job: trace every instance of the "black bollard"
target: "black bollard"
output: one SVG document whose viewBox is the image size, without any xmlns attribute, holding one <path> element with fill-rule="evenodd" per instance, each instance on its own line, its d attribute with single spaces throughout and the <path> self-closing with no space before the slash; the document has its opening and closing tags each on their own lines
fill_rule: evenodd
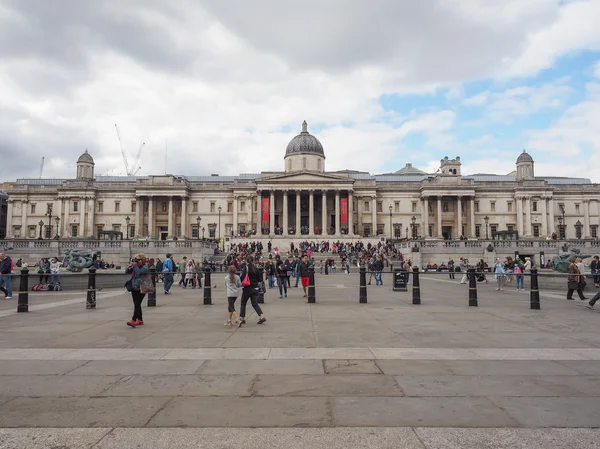
<svg viewBox="0 0 600 449">
<path fill-rule="evenodd" d="M 18 301 L 17 312 L 28 312 L 28 283 L 29 271 L 27 267 L 21 269 L 20 282 L 18 297 Z"/>
<path fill-rule="evenodd" d="M 96 309 L 96 268 L 90 267 L 88 270 L 88 284 L 86 302 L 86 309 Z"/>
<path fill-rule="evenodd" d="M 359 298 L 359 303 L 367 303 L 367 295 L 366 274 L 366 269 L 363 265 L 363 267 L 360 267 L 360 277 Z"/>
<path fill-rule="evenodd" d="M 258 267 L 259 274 L 261 281 L 259 285 L 259 293 L 257 301 L 260 304 L 264 304 L 265 287 L 264 276 L 264 268 L 260 267 Z"/>
<path fill-rule="evenodd" d="M 474 268 L 468 268 L 469 286 L 469 306 L 478 307 L 477 288 L 477 282 Z"/>
<path fill-rule="evenodd" d="M 149 293 L 148 294 L 147 306 L 150 307 L 156 307 L 156 269 L 154 266 L 150 268 L 150 274 L 153 286 L 155 287 L 154 291 Z"/>
<path fill-rule="evenodd" d="M 309 268 L 309 276 L 308 295 L 307 297 L 308 303 L 316 303 L 315 288 L 315 276 L 314 269 L 315 271 L 314 265 L 310 265 Z"/>
<path fill-rule="evenodd" d="M 412 303 L 413 305 L 417 305 L 421 304 L 420 287 L 419 272 L 419 268 L 417 267 L 413 267 L 412 272 L 413 270 L 412 292 Z M 408 274 L 407 272 L 407 276 L 408 278 Z"/>
<path fill-rule="evenodd" d="M 539 286 L 538 285 L 538 275 L 537 268 L 531 268 L 530 273 L 531 277 L 530 294 L 530 309 L 539 310 L 540 308 Z"/>
<path fill-rule="evenodd" d="M 211 276 L 211 269 L 208 265 L 204 270 L 205 275 L 204 284 L 204 305 L 211 305 L 212 303 L 212 299 Z"/>
</svg>

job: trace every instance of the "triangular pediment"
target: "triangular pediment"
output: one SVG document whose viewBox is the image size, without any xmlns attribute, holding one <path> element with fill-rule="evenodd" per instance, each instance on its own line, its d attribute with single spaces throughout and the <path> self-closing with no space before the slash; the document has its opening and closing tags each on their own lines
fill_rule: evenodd
<svg viewBox="0 0 600 449">
<path fill-rule="evenodd" d="M 271 173 L 265 174 L 256 180 L 257 184 L 263 182 L 274 183 L 272 182 L 281 183 L 308 182 L 351 182 L 355 181 L 351 177 L 327 173 L 319 173 L 311 171 L 298 171 L 300 172 L 286 173 Z"/>
</svg>

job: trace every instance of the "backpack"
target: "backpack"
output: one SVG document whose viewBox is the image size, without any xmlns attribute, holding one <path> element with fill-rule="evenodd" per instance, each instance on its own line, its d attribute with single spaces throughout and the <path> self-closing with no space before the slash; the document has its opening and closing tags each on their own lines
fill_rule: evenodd
<svg viewBox="0 0 600 449">
<path fill-rule="evenodd" d="M 513 273 L 518 275 L 522 274 L 522 271 L 519 265 L 516 265 L 514 268 Z"/>
</svg>

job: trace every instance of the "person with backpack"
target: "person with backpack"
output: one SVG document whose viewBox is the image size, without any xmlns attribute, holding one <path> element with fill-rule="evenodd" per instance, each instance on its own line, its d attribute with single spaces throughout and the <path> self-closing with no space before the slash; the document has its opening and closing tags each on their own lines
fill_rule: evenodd
<svg viewBox="0 0 600 449">
<path fill-rule="evenodd" d="M 245 265 L 242 270 L 241 277 L 243 290 L 242 291 L 241 304 L 238 327 L 241 327 L 245 322 L 246 308 L 248 300 L 250 300 L 253 308 L 259 317 L 257 324 L 262 324 L 267 321 L 258 303 L 260 284 L 262 281 L 260 273 L 255 264 L 252 256 L 247 256 Z"/>
<path fill-rule="evenodd" d="M 5 299 L 12 299 L 12 284 L 11 279 L 12 265 L 12 259 L 3 252 L 0 252 L 0 289 L 5 295 Z"/>
<path fill-rule="evenodd" d="M 240 322 L 240 318 L 235 309 L 235 303 L 239 294 L 239 290 L 242 286 L 241 280 L 239 275 L 237 275 L 236 269 L 234 265 L 229 265 L 228 270 L 228 274 L 225 278 L 225 283 L 227 291 L 228 311 L 227 321 L 224 326 L 232 326 L 232 317 L 235 317 L 236 323 L 239 327 Z"/>
<path fill-rule="evenodd" d="M 125 273 L 132 275 L 126 286 L 129 284 L 128 288 L 131 293 L 134 307 L 133 316 L 126 324 L 133 328 L 144 324 L 142 314 L 142 307 L 141 307 L 145 294 L 142 290 L 142 279 L 149 274 L 149 270 L 146 264 L 146 256 L 143 254 L 137 254 L 126 268 Z"/>
<path fill-rule="evenodd" d="M 524 282 L 523 267 L 520 261 L 519 261 L 517 262 L 516 262 L 513 269 L 513 273 L 515 277 L 516 283 L 516 287 L 517 291 L 521 291 L 524 290 Z"/>
<path fill-rule="evenodd" d="M 174 275 L 174 264 L 171 253 L 168 253 L 163 263 L 163 270 L 162 270 L 164 277 L 164 295 L 170 295 L 170 289 L 173 283 Z"/>
</svg>

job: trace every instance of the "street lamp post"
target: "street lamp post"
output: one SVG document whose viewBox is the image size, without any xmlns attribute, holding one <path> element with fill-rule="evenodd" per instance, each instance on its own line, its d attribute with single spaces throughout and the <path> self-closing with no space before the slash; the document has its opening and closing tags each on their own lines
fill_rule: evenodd
<svg viewBox="0 0 600 449">
<path fill-rule="evenodd" d="M 222 209 L 220 205 L 218 208 L 218 246 L 220 250 L 220 217 Z"/>
<path fill-rule="evenodd" d="M 411 223 L 412 237 L 413 239 L 416 238 L 416 218 L 414 215 L 411 219 Z"/>
<path fill-rule="evenodd" d="M 488 240 L 489 239 L 488 228 L 489 217 L 486 215 L 484 218 L 486 229 L 486 240 Z"/>
<path fill-rule="evenodd" d="M 48 225 L 49 229 L 49 238 L 52 238 L 52 218 L 53 206 L 52 204 L 48 204 L 47 207 L 47 211 L 46 215 L 48 215 L 49 219 Z"/>
<path fill-rule="evenodd" d="M 200 229 L 201 217 L 197 216 L 196 220 L 197 224 L 197 239 L 200 239 Z M 203 237 L 204 239 L 204 236 Z"/>
<path fill-rule="evenodd" d="M 393 238 L 392 223 L 392 207 L 390 204 L 389 208 L 390 226 L 390 242 Z"/>
<path fill-rule="evenodd" d="M 564 204 L 560 204 L 560 207 L 559 205 L 561 211 L 562 217 L 559 217 L 559 228 L 560 236 L 562 239 L 566 239 L 566 225 L 565 212 L 565 208 Z"/>
<path fill-rule="evenodd" d="M 59 224 L 60 220 L 59 216 L 57 216 L 55 217 L 56 229 L 56 234 L 54 238 L 56 240 L 58 240 L 60 238 L 59 235 Z"/>
<path fill-rule="evenodd" d="M 129 240 L 129 232 L 130 220 L 131 220 L 129 216 L 126 216 L 125 220 L 126 222 L 126 240 Z"/>
<path fill-rule="evenodd" d="M 202 239 L 204 240 L 205 227 L 202 227 Z"/>
<path fill-rule="evenodd" d="M 39 220 L 41 221 L 38 223 L 40 229 L 39 231 L 39 235 L 38 239 L 41 240 L 43 239 L 42 234 L 42 229 L 44 224 L 43 220 Z"/>
</svg>

